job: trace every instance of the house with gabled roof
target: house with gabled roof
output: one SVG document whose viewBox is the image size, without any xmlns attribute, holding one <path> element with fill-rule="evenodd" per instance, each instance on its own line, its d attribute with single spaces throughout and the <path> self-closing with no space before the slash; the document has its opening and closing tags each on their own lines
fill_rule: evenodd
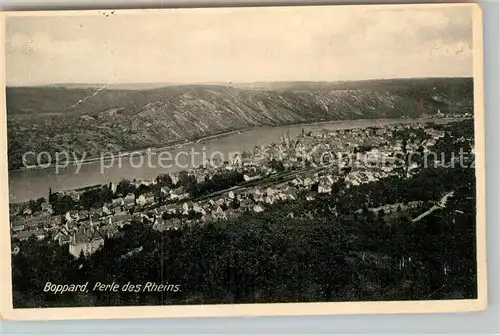
<svg viewBox="0 0 500 335">
<path fill-rule="evenodd" d="M 150 205 L 154 204 L 154 195 L 149 193 L 147 194 L 141 194 L 136 200 L 137 205 L 142 206 Z"/>
<path fill-rule="evenodd" d="M 247 182 L 256 180 L 261 179 L 261 178 L 260 174 L 256 172 L 251 171 L 246 173 L 243 176 L 244 180 Z"/>
<path fill-rule="evenodd" d="M 182 205 L 182 212 L 184 215 L 188 215 L 189 211 L 192 210 L 193 206 L 193 204 L 190 200 L 189 202 L 184 202 Z"/>
<path fill-rule="evenodd" d="M 63 230 L 60 230 L 56 232 L 57 233 L 53 236 L 53 240 L 58 242 L 59 245 L 69 244 L 71 240 L 71 236 L 67 231 Z"/>
<path fill-rule="evenodd" d="M 254 205 L 256 206 L 253 206 L 252 210 L 257 213 L 259 213 L 264 211 L 264 208 L 263 207 L 259 205 Z"/>
<path fill-rule="evenodd" d="M 132 215 L 124 211 L 120 212 L 119 212 L 109 217 L 108 225 L 109 224 L 121 224 L 131 219 L 132 217 Z"/>
<path fill-rule="evenodd" d="M 275 200 L 274 196 L 268 196 L 264 197 L 264 203 L 270 205 L 272 205 L 275 201 Z"/>
<path fill-rule="evenodd" d="M 82 253 L 85 255 L 89 255 L 93 253 L 104 244 L 104 239 L 102 235 L 98 232 L 97 228 L 89 228 L 85 227 L 80 229 L 75 233 L 71 237 L 69 245 L 69 251 L 74 257 L 78 258 Z"/>
<path fill-rule="evenodd" d="M 264 200 L 262 191 L 258 188 L 255 188 L 250 194 L 251 198 L 255 201 L 253 202 L 263 202 Z"/>
<path fill-rule="evenodd" d="M 46 202 L 45 202 L 41 204 L 42 210 L 42 211 L 47 212 L 50 214 L 53 214 L 54 212 L 51 204 Z"/>
<path fill-rule="evenodd" d="M 35 229 L 37 230 L 27 230 L 21 231 L 15 234 L 14 237 L 15 237 L 22 241 L 24 240 L 28 240 L 31 236 L 35 236 L 38 240 L 41 240 L 45 238 L 46 237 L 46 233 L 44 230 L 40 229 Z"/>
<path fill-rule="evenodd" d="M 136 201 L 135 201 L 136 199 L 135 194 L 131 193 L 130 193 L 125 197 L 124 196 L 123 201 L 122 208 L 129 209 L 135 207 Z"/>
<path fill-rule="evenodd" d="M 223 209 L 219 206 L 212 212 L 213 219 L 219 219 L 226 220 L 227 218 L 227 216 Z"/>
<path fill-rule="evenodd" d="M 25 229 L 24 221 L 19 219 L 14 219 L 16 220 L 11 220 L 11 230 L 14 232 L 19 232 Z"/>
<path fill-rule="evenodd" d="M 112 208 L 113 208 L 111 203 L 107 203 L 103 205 L 102 210 L 103 214 L 106 215 L 110 215 L 114 212 L 112 212 Z"/>
<path fill-rule="evenodd" d="M 87 220 L 88 220 L 90 216 L 90 212 L 86 210 L 82 210 L 78 212 L 78 221 Z"/>
<path fill-rule="evenodd" d="M 120 197 L 119 198 L 113 199 L 111 204 L 112 208 L 114 208 L 119 207 L 124 205 L 124 198 Z"/>
</svg>

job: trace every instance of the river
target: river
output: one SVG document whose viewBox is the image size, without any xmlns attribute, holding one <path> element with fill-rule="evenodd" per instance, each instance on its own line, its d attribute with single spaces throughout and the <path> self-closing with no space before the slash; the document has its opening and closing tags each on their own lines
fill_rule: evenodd
<svg viewBox="0 0 500 335">
<path fill-rule="evenodd" d="M 103 162 L 97 160 L 81 165 L 77 174 L 78 166 L 73 164 L 56 172 L 56 167 L 51 167 L 46 169 L 9 171 L 9 186 L 10 202 L 17 203 L 41 197 L 48 197 L 49 187 L 54 191 L 69 190 L 97 184 L 118 183 L 122 178 L 142 180 L 154 178 L 161 173 L 174 172 L 187 168 L 198 166 L 207 158 L 229 159 L 229 153 L 236 152 L 253 151 L 255 146 L 267 145 L 278 140 L 286 133 L 291 137 L 297 136 L 303 130 L 316 132 L 324 129 L 333 130 L 384 126 L 398 124 L 435 122 L 436 123 L 448 123 L 457 119 L 366 119 L 360 120 L 334 121 L 303 125 L 294 125 L 279 127 L 262 127 L 239 132 L 234 132 L 228 135 L 210 138 L 206 140 L 171 147 L 149 155 L 134 155 L 130 157 L 116 158 Z"/>
</svg>

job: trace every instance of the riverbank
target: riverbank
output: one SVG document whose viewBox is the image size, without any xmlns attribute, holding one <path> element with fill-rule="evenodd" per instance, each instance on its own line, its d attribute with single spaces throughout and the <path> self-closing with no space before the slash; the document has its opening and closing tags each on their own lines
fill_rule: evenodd
<svg viewBox="0 0 500 335">
<path fill-rule="evenodd" d="M 253 129 L 251 128 L 244 128 L 246 129 L 235 130 L 207 136 L 199 139 L 173 142 L 173 143 L 166 146 L 154 148 L 140 149 L 133 151 L 129 151 L 112 155 L 88 158 L 83 160 L 75 160 L 60 162 L 68 165 L 84 165 L 94 163 L 99 161 L 103 162 L 108 162 L 118 158 L 126 158 L 132 155 L 143 156 L 147 154 L 148 152 L 155 153 L 162 151 L 181 148 L 186 145 L 202 143 L 212 139 L 222 138 Z M 62 167 L 65 165 L 57 164 L 44 164 L 26 168 L 26 167 L 8 170 L 11 172 L 21 172 L 33 170 L 42 170 L 54 168 L 58 166 Z"/>
<path fill-rule="evenodd" d="M 153 150 L 170 150 L 171 157 L 177 157 L 174 164 L 163 165 L 155 163 L 147 157 L 147 164 L 136 164 L 139 157 L 120 158 L 101 165 L 98 158 L 81 165 L 68 165 L 65 169 L 59 168 L 19 171 L 9 171 L 9 198 L 11 203 L 16 203 L 47 196 L 49 189 L 55 192 L 75 189 L 91 185 L 118 183 L 123 179 L 134 180 L 147 180 L 156 178 L 159 174 L 176 173 L 190 167 L 194 168 L 202 164 L 204 159 L 213 157 L 215 152 L 222 160 L 236 152 L 242 153 L 252 151 L 255 146 L 265 146 L 280 140 L 284 134 L 294 137 L 302 133 L 302 129 L 308 132 L 318 133 L 323 130 L 332 131 L 347 129 L 364 129 L 369 127 L 380 128 L 403 124 L 424 124 L 430 122 L 437 124 L 444 124 L 464 120 L 460 118 L 455 119 L 386 119 L 352 120 L 321 122 L 310 124 L 274 127 L 257 127 L 246 130 L 236 130 L 178 144 L 155 149 Z M 159 157 L 150 157 L 154 159 Z"/>
<path fill-rule="evenodd" d="M 48 165 L 46 164 L 9 170 L 9 172 L 22 172 L 34 170 L 42 170 L 54 168 L 64 168 L 68 166 L 91 164 L 100 161 L 104 163 L 120 158 L 126 158 L 132 156 L 143 156 L 149 153 L 156 153 L 176 149 L 180 149 L 185 146 L 190 145 L 203 143 L 210 140 L 222 138 L 238 134 L 242 134 L 258 127 L 237 129 L 207 136 L 191 140 L 177 141 L 162 147 L 139 149 L 133 151 L 121 152 L 111 155 L 89 158 L 82 160 L 74 160 L 61 162 Z M 322 121 L 310 123 L 296 123 L 279 126 L 263 126 L 257 128 L 264 129 L 269 129 L 294 126 L 301 127 L 307 127 L 347 122 L 357 122 L 362 123 L 370 121 L 380 123 L 397 121 L 393 124 L 404 124 L 420 122 L 435 122 L 436 120 L 447 121 L 461 120 L 466 118 L 418 118 L 414 119 L 408 118 L 384 118 L 382 119 L 360 119 L 344 120 Z"/>
</svg>

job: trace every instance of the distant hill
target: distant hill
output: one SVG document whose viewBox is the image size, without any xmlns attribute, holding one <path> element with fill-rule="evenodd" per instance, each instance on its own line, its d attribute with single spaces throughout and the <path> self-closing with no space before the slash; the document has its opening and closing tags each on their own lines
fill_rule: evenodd
<svg viewBox="0 0 500 335">
<path fill-rule="evenodd" d="M 59 83 L 57 84 L 53 84 L 41 86 L 36 86 L 31 88 L 40 88 L 38 87 L 52 88 L 80 89 L 94 88 L 105 87 L 109 89 L 122 90 L 141 90 L 158 88 L 178 85 L 174 83 L 123 83 L 113 84 L 91 83 Z"/>
<path fill-rule="evenodd" d="M 72 150 L 98 156 L 102 150 L 124 151 L 163 146 L 188 139 L 195 139 L 228 131 L 259 126 L 275 126 L 322 121 L 370 118 L 392 118 L 404 116 L 415 117 L 423 113 L 432 114 L 438 111 L 458 113 L 472 112 L 473 106 L 473 82 L 471 78 L 432 78 L 428 79 L 404 79 L 325 83 L 321 82 L 288 82 L 217 85 L 179 85 L 156 88 L 152 85 L 142 89 L 132 89 L 133 85 L 127 84 L 118 89 L 97 84 L 83 87 L 79 84 L 61 85 L 46 87 L 17 87 L 7 88 L 7 105 L 9 148 L 9 168 L 20 167 L 22 154 L 30 150 L 54 152 L 64 150 Z M 423 108 L 418 107 L 419 100 L 423 102 Z"/>
</svg>

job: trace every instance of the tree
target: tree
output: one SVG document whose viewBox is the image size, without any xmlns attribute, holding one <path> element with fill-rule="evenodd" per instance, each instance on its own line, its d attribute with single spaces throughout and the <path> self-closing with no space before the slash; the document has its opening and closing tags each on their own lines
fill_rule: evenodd
<svg viewBox="0 0 500 335">
<path fill-rule="evenodd" d="M 118 184 L 116 189 L 116 193 L 125 196 L 128 194 L 133 193 L 135 193 L 136 189 L 136 188 L 130 181 L 126 179 L 122 179 Z"/>
<path fill-rule="evenodd" d="M 13 241 L 20 246 L 20 254 L 11 256 L 15 307 L 149 304 L 246 303 L 304 301 L 407 300 L 463 298 L 470 299 L 477 298 L 475 196 L 475 171 L 468 168 L 423 168 L 415 175 L 408 179 L 395 176 L 346 189 L 342 181 L 335 185 L 335 194 L 319 196 L 313 201 L 305 201 L 306 190 L 298 193 L 297 200 L 276 203 L 260 213 L 242 213 L 225 221 L 206 222 L 201 224 L 185 221 L 175 230 L 155 231 L 147 220 L 130 224 L 113 237 L 105 240 L 104 247 L 82 261 L 69 254 L 67 246 L 62 247 L 48 239 L 40 241 L 33 237 L 26 241 Z M 113 282 L 162 281 L 170 283 L 182 283 L 182 293 L 90 293 L 84 296 L 43 294 L 44 281 L 63 282 Z M 239 172 L 225 171 L 211 178 L 192 185 L 193 192 L 204 194 L 233 186 L 241 180 Z M 368 209 L 387 204 L 404 203 L 415 200 L 425 201 L 424 205 L 408 213 L 398 208 L 400 215 L 385 216 L 382 210 L 376 214 Z M 434 201 L 450 190 L 456 191 L 444 207 L 416 223 L 410 219 L 432 207 L 428 202 Z M 58 211 L 72 198 L 51 196 L 57 199 Z M 163 213 L 163 219 L 187 218 L 183 215 Z M 447 128 L 454 139 L 455 134 L 474 130 Z M 200 214 L 190 211 L 188 219 L 197 220 Z M 234 209 L 238 203 L 235 198 L 229 205 Z"/>
<path fill-rule="evenodd" d="M 282 161 L 277 161 L 276 159 L 272 159 L 268 164 L 269 164 L 269 167 L 279 172 L 283 172 L 285 169 L 284 165 Z"/>
<path fill-rule="evenodd" d="M 173 187 L 173 182 L 171 176 L 168 174 L 159 174 L 157 178 L 157 182 L 162 186 L 166 186 L 170 188 Z"/>
<path fill-rule="evenodd" d="M 67 212 L 76 208 L 78 204 L 74 201 L 72 197 L 68 195 L 64 195 L 56 200 L 52 205 L 53 205 L 54 213 L 57 215 L 63 215 Z"/>
<path fill-rule="evenodd" d="M 40 198 L 35 201 L 36 200 L 30 200 L 28 203 L 28 207 L 31 211 L 33 213 L 37 212 L 42 210 L 41 204 L 46 201 L 42 198 Z"/>
</svg>

